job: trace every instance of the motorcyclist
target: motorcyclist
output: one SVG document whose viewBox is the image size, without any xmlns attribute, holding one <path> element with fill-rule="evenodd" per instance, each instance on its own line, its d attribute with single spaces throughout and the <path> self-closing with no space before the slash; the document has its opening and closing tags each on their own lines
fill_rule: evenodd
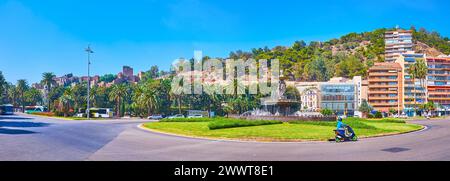
<svg viewBox="0 0 450 181">
<path fill-rule="evenodd" d="M 343 121 L 342 117 L 339 117 L 337 123 L 337 127 L 336 129 L 340 135 L 345 135 L 345 129 L 346 125 L 341 121 Z"/>
</svg>

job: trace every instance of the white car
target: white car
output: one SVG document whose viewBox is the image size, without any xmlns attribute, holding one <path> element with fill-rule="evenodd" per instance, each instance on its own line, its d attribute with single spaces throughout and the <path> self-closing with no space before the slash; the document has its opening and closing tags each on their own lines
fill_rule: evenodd
<svg viewBox="0 0 450 181">
<path fill-rule="evenodd" d="M 148 119 L 159 120 L 165 118 L 161 115 L 151 115 L 153 116 L 149 116 Z"/>
<path fill-rule="evenodd" d="M 188 118 L 203 118 L 204 116 L 200 114 L 196 114 L 192 115 L 189 115 Z"/>
<path fill-rule="evenodd" d="M 181 118 L 185 118 L 185 116 L 181 114 L 178 114 L 168 117 L 168 119 L 174 119 Z"/>
</svg>

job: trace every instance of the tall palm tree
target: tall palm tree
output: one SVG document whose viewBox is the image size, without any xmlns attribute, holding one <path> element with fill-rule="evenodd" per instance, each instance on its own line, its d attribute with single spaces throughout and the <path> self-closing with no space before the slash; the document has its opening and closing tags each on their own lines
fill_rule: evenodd
<svg viewBox="0 0 450 181">
<path fill-rule="evenodd" d="M 119 84 L 113 86 L 109 95 L 110 100 L 112 101 L 116 101 L 116 106 L 117 116 L 119 116 L 120 117 L 122 101 L 124 97 L 128 96 L 129 94 L 127 87 L 125 84 Z"/>
<path fill-rule="evenodd" d="M 9 85 L 7 89 L 7 93 L 8 101 L 12 103 L 15 107 L 19 105 L 17 105 L 18 94 L 15 86 L 11 84 L 12 85 Z"/>
<path fill-rule="evenodd" d="M 426 94 L 426 78 L 428 74 L 428 68 L 424 59 L 418 59 L 415 64 L 416 64 L 417 73 L 417 77 L 420 81 L 420 84 L 424 94 Z M 427 101 L 428 97 L 429 96 L 425 95 L 425 104 Z"/>
<path fill-rule="evenodd" d="M 28 84 L 26 80 L 25 79 L 21 79 L 17 81 L 16 90 L 20 98 L 20 104 L 22 107 L 22 112 L 26 111 L 25 110 L 25 97 L 24 95 L 25 93 L 28 89 Z"/>
<path fill-rule="evenodd" d="M 408 72 L 413 80 L 413 90 L 414 108 L 416 112 L 417 99 L 416 86 L 415 84 L 416 80 L 416 79 L 418 76 L 418 68 L 417 63 L 413 63 L 415 64 L 410 65 L 408 69 Z"/>
<path fill-rule="evenodd" d="M 57 82 L 53 79 L 56 77 L 53 73 L 49 72 L 46 72 L 42 74 L 42 78 L 41 83 L 45 85 L 46 86 L 45 95 L 45 96 L 47 100 L 47 104 L 49 111 L 51 107 L 51 101 L 48 95 L 51 90 L 52 90 L 52 86 Z"/>
</svg>

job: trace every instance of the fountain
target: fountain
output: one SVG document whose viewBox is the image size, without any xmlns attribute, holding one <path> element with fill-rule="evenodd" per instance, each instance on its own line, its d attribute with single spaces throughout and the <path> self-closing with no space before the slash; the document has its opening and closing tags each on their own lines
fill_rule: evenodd
<svg viewBox="0 0 450 181">
<path fill-rule="evenodd" d="M 266 112 L 270 112 L 272 114 L 276 116 L 289 116 L 298 111 L 292 108 L 299 107 L 300 107 L 300 102 L 296 100 L 290 99 L 289 99 L 285 96 L 287 85 L 286 87 L 286 81 L 285 83 L 286 78 L 282 76 L 280 77 L 279 86 L 277 90 L 272 92 L 271 96 L 268 98 L 262 99 L 262 103 L 261 104 Z"/>
<path fill-rule="evenodd" d="M 307 121 L 335 121 L 337 117 L 333 116 L 324 116 L 320 113 L 316 112 L 303 112 L 299 111 L 301 103 L 297 100 L 289 99 L 285 96 L 287 86 L 285 82 L 286 78 L 280 76 L 279 86 L 277 90 L 272 92 L 270 97 L 261 99 L 262 109 L 254 109 L 253 111 L 249 111 L 241 115 L 240 114 L 240 118 L 251 120 L 269 120 L 292 121 L 300 121 L 298 120 Z"/>
</svg>

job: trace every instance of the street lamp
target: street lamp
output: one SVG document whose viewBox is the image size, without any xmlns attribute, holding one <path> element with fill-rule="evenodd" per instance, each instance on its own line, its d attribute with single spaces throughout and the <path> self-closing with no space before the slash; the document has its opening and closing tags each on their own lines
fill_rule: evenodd
<svg viewBox="0 0 450 181">
<path fill-rule="evenodd" d="M 90 63 L 91 65 L 90 58 L 90 54 L 95 52 L 90 48 L 90 45 L 88 45 L 88 47 L 84 50 L 87 52 L 88 68 L 87 66 L 88 70 L 87 93 L 87 109 L 86 111 L 87 115 L 87 119 L 90 119 Z"/>
</svg>

